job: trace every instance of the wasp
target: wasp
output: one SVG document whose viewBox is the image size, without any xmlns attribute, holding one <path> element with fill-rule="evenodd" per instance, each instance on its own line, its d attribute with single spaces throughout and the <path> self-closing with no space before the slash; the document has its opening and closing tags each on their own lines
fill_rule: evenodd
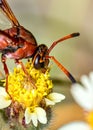
<svg viewBox="0 0 93 130">
<path fill-rule="evenodd" d="M 0 0 L 0 7 L 3 12 L 11 23 L 11 28 L 2 30 L 0 28 L 0 44 L 1 60 L 3 64 L 4 69 L 6 77 L 6 90 L 8 93 L 8 79 L 9 71 L 7 66 L 6 61 L 7 58 L 14 59 L 15 62 L 21 65 L 25 73 L 27 74 L 27 72 L 22 62 L 21 63 L 21 59 L 28 58 L 26 59 L 32 58 L 32 61 L 34 68 L 38 69 L 47 68 L 49 63 L 49 59 L 53 60 L 56 64 L 68 77 L 74 84 L 77 81 L 74 78 L 66 68 L 53 56 L 50 56 L 50 53 L 55 46 L 59 43 L 67 39 L 79 36 L 79 33 L 73 33 L 63 37 L 56 41 L 52 43 L 52 44 L 49 48 L 44 44 L 38 45 L 36 40 L 33 34 L 25 28 L 22 26 L 20 24 L 15 16 L 6 0 Z"/>
</svg>

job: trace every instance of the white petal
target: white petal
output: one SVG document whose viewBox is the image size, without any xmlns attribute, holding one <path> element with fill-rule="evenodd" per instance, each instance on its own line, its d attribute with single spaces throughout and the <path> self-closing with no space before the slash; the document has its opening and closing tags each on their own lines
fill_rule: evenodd
<svg viewBox="0 0 93 130">
<path fill-rule="evenodd" d="M 29 108 L 26 109 L 25 114 L 25 123 L 28 124 L 30 123 L 31 120 L 33 124 L 36 128 L 38 124 L 38 121 L 43 124 L 46 124 L 47 122 L 46 114 L 45 110 L 40 107 L 37 107 L 35 108 L 33 113 L 30 112 Z"/>
<path fill-rule="evenodd" d="M 72 95 L 77 103 L 82 107 L 87 110 L 89 110 L 93 109 L 93 106 L 91 100 L 91 96 L 86 90 L 86 89 L 79 84 L 75 84 L 73 85 L 72 86 L 71 91 Z"/>
<path fill-rule="evenodd" d="M 84 74 L 81 78 L 81 81 L 84 86 L 88 91 L 92 91 L 93 90 L 92 85 L 93 85 L 90 79 L 90 78 L 85 75 Z"/>
<path fill-rule="evenodd" d="M 25 112 L 25 123 L 28 124 L 32 121 L 33 124 L 36 128 L 38 123 L 37 118 L 37 113 L 35 111 L 32 113 L 31 113 L 29 108 L 27 108 Z"/>
<path fill-rule="evenodd" d="M 89 75 L 89 77 L 91 81 L 92 86 L 91 87 L 93 92 L 93 72 L 90 72 Z"/>
<path fill-rule="evenodd" d="M 0 95 L 2 95 L 6 96 L 7 94 L 4 87 L 0 87 Z"/>
<path fill-rule="evenodd" d="M 8 96 L 8 95 L 5 90 L 5 88 L 1 87 L 0 88 L 0 109 L 2 109 L 8 107 L 11 103 L 12 101 L 7 99 L 6 97 Z"/>
<path fill-rule="evenodd" d="M 56 102 L 54 103 L 60 102 L 65 99 L 65 96 L 63 94 L 55 93 L 50 93 L 47 98 L 50 99 L 50 100 Z"/>
<path fill-rule="evenodd" d="M 35 113 L 31 113 L 31 119 L 33 123 L 34 126 L 37 127 L 38 123 L 37 113 L 33 112 Z"/>
<path fill-rule="evenodd" d="M 37 114 L 37 117 L 40 123 L 45 124 L 47 123 L 46 111 L 42 108 L 40 107 L 36 107 L 35 110 Z"/>
<path fill-rule="evenodd" d="M 56 105 L 55 104 L 55 102 L 50 100 L 46 98 L 45 97 L 46 106 Z"/>
<path fill-rule="evenodd" d="M 30 123 L 31 119 L 31 114 L 29 109 L 28 107 L 25 111 L 25 123 L 28 124 Z"/>
<path fill-rule="evenodd" d="M 86 123 L 84 122 L 72 122 L 68 124 L 63 126 L 57 130 L 91 130 L 90 126 Z"/>
<path fill-rule="evenodd" d="M 11 103 L 13 101 L 9 100 L 5 100 L 7 99 L 3 96 L 0 96 L 0 109 L 2 109 L 8 107 Z"/>
</svg>

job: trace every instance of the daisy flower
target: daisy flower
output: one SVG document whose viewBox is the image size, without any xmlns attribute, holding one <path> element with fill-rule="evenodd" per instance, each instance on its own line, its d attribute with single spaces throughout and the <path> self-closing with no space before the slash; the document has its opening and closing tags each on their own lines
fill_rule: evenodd
<svg viewBox="0 0 93 130">
<path fill-rule="evenodd" d="M 72 95 L 77 103 L 84 109 L 85 113 L 85 117 L 87 121 L 93 130 L 93 73 L 92 71 L 89 75 L 89 77 L 88 77 L 85 75 L 84 74 L 81 78 L 81 84 L 80 84 L 77 83 L 73 85 L 71 91 Z"/>
<path fill-rule="evenodd" d="M 0 88 L 0 109 L 4 109 L 6 112 L 7 117 L 9 118 L 10 122 L 17 121 L 24 126 L 30 125 L 36 127 L 40 124 L 46 125 L 48 122 L 48 115 L 52 106 L 59 102 L 60 102 L 66 97 L 62 94 L 61 94 L 53 92 L 53 86 L 52 81 L 50 78 L 49 72 L 49 68 L 44 72 L 41 71 L 43 70 L 36 70 L 33 66 L 31 61 L 28 61 L 25 66 L 28 75 L 25 74 L 23 70 L 19 65 L 16 69 L 15 67 L 13 73 L 10 73 L 8 79 L 8 93 L 6 92 L 5 87 L 1 87 Z M 5 86 L 5 82 L 4 85 Z"/>
<path fill-rule="evenodd" d="M 74 130 L 93 130 L 93 72 L 92 72 L 88 75 L 90 76 L 83 75 L 80 80 L 80 83 L 76 83 L 72 85 L 71 89 L 71 93 L 73 97 L 77 103 L 78 104 L 83 108 L 85 116 L 86 122 L 87 123 L 83 122 L 73 122 L 66 125 L 60 128 L 59 130 L 71 130 L 69 129 Z"/>
</svg>

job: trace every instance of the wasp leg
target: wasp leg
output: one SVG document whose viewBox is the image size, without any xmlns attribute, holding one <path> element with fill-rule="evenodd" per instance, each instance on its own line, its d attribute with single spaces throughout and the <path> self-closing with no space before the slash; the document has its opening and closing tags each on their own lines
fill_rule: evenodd
<svg viewBox="0 0 93 130">
<path fill-rule="evenodd" d="M 71 81 L 72 83 L 76 83 L 76 80 L 75 79 L 71 74 L 59 61 L 53 56 L 46 56 L 46 58 L 49 58 L 54 61 L 59 68 L 64 72 Z"/>
<path fill-rule="evenodd" d="M 15 63 L 19 64 L 19 66 L 20 64 L 24 72 L 27 76 L 29 80 L 30 82 L 31 80 L 31 83 L 34 89 L 36 89 L 36 86 L 34 81 L 27 71 L 23 63 L 24 62 L 22 62 L 17 59 L 15 59 Z"/>
<path fill-rule="evenodd" d="M 5 73 L 6 77 L 6 91 L 9 95 L 8 88 L 8 77 L 9 73 L 8 68 L 6 64 L 6 58 L 3 54 L 1 57 L 1 61 L 2 61 Z"/>
</svg>

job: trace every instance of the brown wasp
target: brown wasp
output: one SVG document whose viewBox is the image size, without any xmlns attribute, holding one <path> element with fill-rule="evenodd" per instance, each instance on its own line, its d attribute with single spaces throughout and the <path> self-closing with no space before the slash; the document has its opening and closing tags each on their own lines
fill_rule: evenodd
<svg viewBox="0 0 93 130">
<path fill-rule="evenodd" d="M 49 55 L 52 49 L 59 43 L 67 39 L 72 38 L 80 35 L 78 34 L 80 33 L 73 33 L 62 38 L 52 43 L 52 44 L 49 49 L 45 44 L 38 45 L 36 40 L 32 33 L 30 32 L 22 26 L 21 26 L 13 13 L 6 0 L 0 0 L 0 7 L 3 12 L 7 17 L 10 21 L 12 25 L 12 27 L 8 29 L 2 30 L 0 30 L 0 52 L 2 53 L 1 58 L 1 60 L 3 64 L 6 77 L 6 90 L 8 93 L 8 77 L 9 73 L 8 68 L 6 64 L 6 60 L 7 58 L 14 59 L 16 63 L 22 64 L 21 65 L 25 73 L 27 74 L 26 70 L 23 64 L 20 60 L 24 58 L 32 58 L 32 62 L 35 68 L 37 69 L 46 68 L 48 66 L 49 60 L 50 59 L 54 61 L 57 65 L 69 78 L 73 83 L 76 82 L 74 78 L 62 64 L 61 65 L 54 56 L 51 56 Z"/>
</svg>

